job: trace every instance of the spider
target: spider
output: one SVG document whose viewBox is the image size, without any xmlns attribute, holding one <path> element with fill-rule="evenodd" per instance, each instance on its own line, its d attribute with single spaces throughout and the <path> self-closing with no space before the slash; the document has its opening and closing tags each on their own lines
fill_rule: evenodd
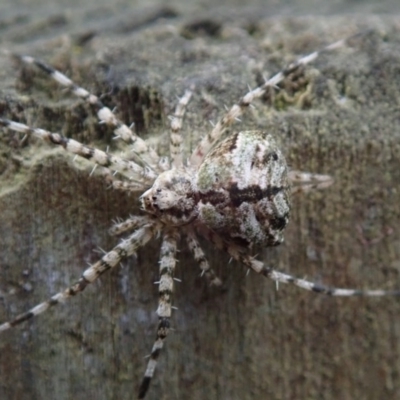
<svg viewBox="0 0 400 400">
<path fill-rule="evenodd" d="M 222 139 L 228 129 L 252 104 L 253 100 L 264 95 L 269 88 L 275 88 L 286 78 L 317 58 L 320 54 L 337 49 L 347 44 L 350 38 L 339 41 L 299 59 L 255 89 L 248 92 L 223 116 L 203 138 L 192 153 L 188 162 L 184 162 L 181 133 L 182 123 L 186 108 L 195 91 L 191 86 L 179 100 L 170 123 L 170 158 L 161 157 L 129 127 L 120 121 L 111 110 L 102 103 L 100 99 L 72 81 L 68 77 L 46 64 L 29 56 L 13 55 L 24 63 L 33 64 L 57 82 L 91 105 L 96 111 L 100 122 L 113 126 L 115 135 L 131 146 L 134 155 L 133 159 L 120 157 L 98 149 L 90 147 L 61 135 L 0 117 L 0 126 L 42 139 L 53 145 L 60 145 L 68 152 L 84 158 L 101 167 L 100 172 L 114 189 L 139 193 L 143 213 L 117 223 L 109 231 L 114 235 L 127 235 L 119 243 L 83 272 L 82 276 L 76 283 L 13 319 L 0 325 L 0 332 L 10 329 L 79 293 L 96 280 L 158 235 L 162 236 L 158 285 L 159 295 L 157 314 L 159 319 L 156 337 L 138 393 L 139 400 L 145 397 L 156 368 L 158 358 L 170 329 L 177 246 L 181 235 L 185 236 L 188 247 L 210 285 L 220 286 L 221 281 L 209 264 L 197 237 L 202 236 L 247 268 L 277 282 L 290 283 L 307 290 L 334 296 L 369 296 L 400 295 L 399 291 L 342 289 L 327 287 L 274 270 L 252 256 L 250 251 L 256 246 L 275 246 L 282 243 L 284 230 L 289 221 L 291 192 L 327 187 L 333 182 L 330 176 L 288 170 L 284 156 L 271 135 L 262 130 L 236 131 Z"/>
</svg>

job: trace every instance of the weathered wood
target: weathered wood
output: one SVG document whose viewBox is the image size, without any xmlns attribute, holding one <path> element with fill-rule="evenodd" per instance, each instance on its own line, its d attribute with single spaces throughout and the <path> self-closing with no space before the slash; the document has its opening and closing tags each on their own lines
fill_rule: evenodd
<svg viewBox="0 0 400 400">
<path fill-rule="evenodd" d="M 121 29 L 123 15 L 91 21 L 88 29 L 74 21 L 78 14 L 60 12 L 62 24 L 47 24 L 32 38 L 35 16 L 26 17 L 18 31 L 13 23 L 3 34 L 4 47 L 44 58 L 92 91 L 110 92 L 104 100 L 117 106 L 123 120 L 136 122 L 141 133 L 163 152 L 167 147 L 167 116 L 186 87 L 194 83 L 197 89 L 184 122 L 185 145 L 191 149 L 215 118 L 247 91 L 247 85 L 256 86 L 265 74 L 277 72 L 286 62 L 366 27 L 376 32 L 354 42 L 353 47 L 326 55 L 306 71 L 307 83 L 292 103 L 282 95 L 272 102 L 278 111 L 258 101 L 256 110 L 233 128 L 264 127 L 278 136 L 292 168 L 334 175 L 335 184 L 326 191 L 297 196 L 293 202 L 293 214 L 284 245 L 276 249 L 260 249 L 257 256 L 280 269 L 327 284 L 350 287 L 399 287 L 399 177 L 400 130 L 398 126 L 400 37 L 392 18 L 268 18 L 265 8 L 224 14 L 221 10 L 194 17 L 178 10 L 176 19 L 162 9 L 150 11 L 169 17 Z M 398 398 L 400 394 L 400 299 L 337 299 L 322 297 L 285 286 L 276 291 L 274 284 L 245 270 L 208 245 L 207 256 L 225 283 L 223 291 L 208 288 L 182 241 L 177 274 L 184 281 L 176 287 L 175 304 L 179 309 L 173 319 L 176 330 L 168 339 L 148 399 L 361 399 Z M 79 297 L 0 337 L 0 399 L 134 399 L 156 330 L 157 281 L 159 241 L 155 241 Z M 138 211 L 137 198 L 107 191 L 101 177 L 88 177 L 87 168 L 73 168 L 72 157 L 30 139 L 20 147 L 15 133 L 0 133 L 0 321 L 7 320 L 73 282 L 88 263 L 97 260 L 96 247 L 110 249 L 116 241 L 106 234 L 112 220 Z M 0 113 L 48 129 L 56 130 L 105 149 L 111 142 L 111 131 L 99 126 L 89 108 L 64 93 L 35 70 L 24 68 L 22 73 L 4 56 L 0 61 Z"/>
</svg>

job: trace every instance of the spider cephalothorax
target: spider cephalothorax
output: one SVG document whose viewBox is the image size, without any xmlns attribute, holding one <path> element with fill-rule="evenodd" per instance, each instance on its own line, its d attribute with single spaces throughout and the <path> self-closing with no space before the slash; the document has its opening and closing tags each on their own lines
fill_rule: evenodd
<svg viewBox="0 0 400 400">
<path fill-rule="evenodd" d="M 144 211 L 157 217 L 164 223 L 171 226 L 179 226 L 188 224 L 197 218 L 197 202 L 196 193 L 193 187 L 193 183 L 195 171 L 189 168 L 182 167 L 169 170 L 160 174 L 155 181 L 152 187 L 145 192 L 140 198 L 142 205 Z"/>
<path fill-rule="evenodd" d="M 290 202 L 290 192 L 329 185 L 333 180 L 328 176 L 288 170 L 285 159 L 271 135 L 261 130 L 237 132 L 220 141 L 229 126 L 246 110 L 253 100 L 262 96 L 266 90 L 281 83 L 288 74 L 316 59 L 321 52 L 315 52 L 291 64 L 286 70 L 275 75 L 258 88 L 250 91 L 220 119 L 194 150 L 187 165 L 183 163 L 182 139 L 180 132 L 185 108 L 193 93 L 193 87 L 180 98 L 171 122 L 170 159 L 162 158 L 126 125 L 119 121 L 112 111 L 104 105 L 98 97 L 90 93 L 53 68 L 29 56 L 15 56 L 27 64 L 34 64 L 59 83 L 90 104 L 97 112 L 99 120 L 114 127 L 116 135 L 131 146 L 139 163 L 90 147 L 61 135 L 0 117 L 0 126 L 48 141 L 51 145 L 60 145 L 67 151 L 87 159 L 100 168 L 102 174 L 114 189 L 138 193 L 142 203 L 143 215 L 135 215 L 113 226 L 110 231 L 113 235 L 127 235 L 117 245 L 84 271 L 80 279 L 74 284 L 28 311 L 7 322 L 0 324 L 0 332 L 5 331 L 37 315 L 82 291 L 104 273 L 118 265 L 124 259 L 133 254 L 150 240 L 160 234 L 162 238 L 159 267 L 160 278 L 158 282 L 159 302 L 157 312 L 159 319 L 156 337 L 144 377 L 139 390 L 139 398 L 144 398 L 155 370 L 157 360 L 170 327 L 177 247 L 181 232 L 186 238 L 187 244 L 202 272 L 212 285 L 220 285 L 220 281 L 209 264 L 197 237 L 200 235 L 250 269 L 277 282 L 290 283 L 307 290 L 337 296 L 352 296 L 356 295 L 377 296 L 392 294 L 399 295 L 399 291 L 340 289 L 327 287 L 277 271 L 250 255 L 252 245 L 273 246 L 283 242 L 283 232 L 289 220 Z M 347 39 L 334 43 L 321 51 L 328 51 L 341 47 L 347 43 Z M 112 172 L 119 172 L 118 179 Z M 294 182 L 298 187 L 290 186 Z"/>
</svg>

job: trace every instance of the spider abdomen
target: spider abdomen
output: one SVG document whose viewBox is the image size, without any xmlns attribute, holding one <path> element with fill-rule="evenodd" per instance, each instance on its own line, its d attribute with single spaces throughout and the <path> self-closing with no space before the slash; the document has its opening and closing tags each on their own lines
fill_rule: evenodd
<svg viewBox="0 0 400 400">
<path fill-rule="evenodd" d="M 211 150 L 200 167 L 196 177 L 196 188 L 199 197 L 198 210 L 198 218 L 209 228 L 216 232 L 224 239 L 247 247 L 253 244 L 262 244 L 270 246 L 277 245 L 283 241 L 283 232 L 289 220 L 290 203 L 286 161 L 272 136 L 262 131 L 244 131 L 232 135 L 224 140 Z"/>
</svg>

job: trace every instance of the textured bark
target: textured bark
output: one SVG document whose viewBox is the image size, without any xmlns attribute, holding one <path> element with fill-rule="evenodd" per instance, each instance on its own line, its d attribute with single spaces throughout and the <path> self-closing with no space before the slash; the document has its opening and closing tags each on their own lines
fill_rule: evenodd
<svg viewBox="0 0 400 400">
<path fill-rule="evenodd" d="M 197 85 L 184 122 L 185 148 L 192 148 L 216 118 L 248 89 L 262 82 L 262 73 L 271 75 L 300 54 L 306 54 L 366 27 L 375 32 L 354 41 L 352 48 L 326 54 L 305 71 L 305 84 L 274 99 L 270 108 L 267 99 L 232 129 L 265 128 L 277 136 L 292 168 L 333 175 L 336 183 L 328 190 L 295 196 L 285 244 L 275 249 L 258 249 L 258 257 L 279 269 L 323 283 L 341 287 L 400 288 L 399 233 L 400 129 L 398 125 L 400 52 L 398 22 L 390 17 L 269 17 L 266 7 L 239 9 L 222 7 L 192 14 L 190 7 L 114 8 L 107 2 L 103 7 L 87 5 L 83 11 L 58 9 L 46 14 L 8 11 L 3 18 L 2 47 L 43 58 L 95 93 L 107 93 L 103 101 L 117 106 L 122 120 L 135 122 L 140 134 L 165 154 L 168 142 L 168 114 L 189 84 Z M 281 285 L 278 292 L 274 284 L 241 267 L 205 243 L 209 260 L 224 282 L 224 290 L 209 289 L 182 240 L 177 275 L 183 282 L 177 285 L 174 304 L 180 309 L 172 317 L 176 330 L 168 337 L 148 399 L 394 399 L 400 397 L 400 306 L 398 298 L 329 298 Z M 134 399 L 155 334 L 159 240 L 155 240 L 80 296 L 11 331 L 0 335 L 0 399 Z M 99 176 L 89 177 L 87 165 L 73 164 L 72 157 L 32 139 L 23 140 L 11 131 L 0 134 L 0 321 L 7 320 L 74 282 L 86 266 L 100 256 L 92 251 L 99 247 L 108 250 L 117 242 L 106 233 L 113 219 L 138 212 L 138 198 L 110 191 Z M 0 114 L 64 134 L 103 148 L 117 146 L 109 129 L 98 125 L 91 109 L 65 93 L 35 69 L 15 67 L 7 57 L 0 58 Z"/>
</svg>

